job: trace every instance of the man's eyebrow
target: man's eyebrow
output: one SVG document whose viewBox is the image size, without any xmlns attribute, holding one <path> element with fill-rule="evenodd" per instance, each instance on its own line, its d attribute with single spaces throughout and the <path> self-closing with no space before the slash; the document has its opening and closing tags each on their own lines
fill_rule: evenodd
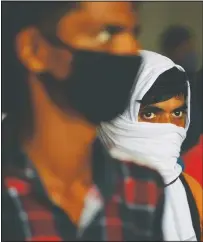
<svg viewBox="0 0 203 242">
<path fill-rule="evenodd" d="M 173 112 L 175 111 L 186 110 L 187 108 L 187 104 L 185 102 L 184 104 L 174 109 Z"/>
<path fill-rule="evenodd" d="M 141 107 L 140 111 L 143 113 L 144 112 L 148 112 L 159 113 L 164 111 L 164 109 L 154 106 L 150 105 L 146 105 L 148 106 Z M 185 102 L 184 104 L 180 106 L 175 108 L 172 112 L 178 111 L 185 110 L 187 109 L 187 105 Z"/>
<path fill-rule="evenodd" d="M 151 112 L 156 113 L 165 111 L 163 109 L 155 106 L 148 105 L 148 106 L 143 107 L 139 110 L 142 112 Z"/>
</svg>

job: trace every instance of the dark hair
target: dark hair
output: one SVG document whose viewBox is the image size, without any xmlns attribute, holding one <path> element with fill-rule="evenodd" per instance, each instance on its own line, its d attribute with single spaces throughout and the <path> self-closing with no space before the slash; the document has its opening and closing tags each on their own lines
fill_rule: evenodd
<svg viewBox="0 0 203 242">
<path fill-rule="evenodd" d="M 182 95 L 187 96 L 187 78 L 186 74 L 175 67 L 172 68 L 166 71 L 159 76 L 154 84 L 146 94 L 140 102 L 144 105 L 147 105 L 156 103 L 168 100 L 173 97 L 176 96 Z"/>
<path fill-rule="evenodd" d="M 192 32 L 187 28 L 183 26 L 178 26 L 178 25 L 176 26 L 171 26 L 166 29 L 162 34 L 160 40 L 161 51 L 165 54 L 169 55 L 172 52 L 185 41 L 186 41 L 192 38 L 193 36 Z"/>
<path fill-rule="evenodd" d="M 11 124 L 18 133 L 23 130 L 26 134 L 24 135 L 30 135 L 33 127 L 32 110 L 29 90 L 26 78 L 27 72 L 24 66 L 20 62 L 16 53 L 15 42 L 16 36 L 20 31 L 29 26 L 35 26 L 39 28 L 44 23 L 55 31 L 56 24 L 60 17 L 67 12 L 78 6 L 78 2 L 62 2 L 58 1 L 50 2 L 39 2 L 35 1 L 27 2 L 4 2 L 2 4 L 2 112 L 7 113 L 8 115 L 7 121 L 10 120 Z"/>
</svg>

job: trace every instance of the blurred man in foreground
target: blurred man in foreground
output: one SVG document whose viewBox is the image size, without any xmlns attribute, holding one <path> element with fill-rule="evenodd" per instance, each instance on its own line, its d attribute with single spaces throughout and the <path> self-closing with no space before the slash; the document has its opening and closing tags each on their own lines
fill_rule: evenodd
<svg viewBox="0 0 203 242">
<path fill-rule="evenodd" d="M 3 152 L 2 235 L 2 241 L 16 240 L 21 241 L 66 241 L 70 240 L 131 241 L 144 241 L 162 240 L 161 224 L 163 201 L 163 182 L 160 176 L 153 170 L 130 163 L 123 163 L 110 157 L 108 153 L 99 141 L 95 141 L 97 125 L 102 121 L 110 121 L 123 112 L 127 104 L 130 92 L 141 62 L 136 37 L 138 26 L 136 3 L 124 2 L 4 2 L 3 7 L 7 10 L 3 16 L 3 58 L 2 75 L 3 81 L 3 110 L 7 115 L 3 122 Z"/>
</svg>

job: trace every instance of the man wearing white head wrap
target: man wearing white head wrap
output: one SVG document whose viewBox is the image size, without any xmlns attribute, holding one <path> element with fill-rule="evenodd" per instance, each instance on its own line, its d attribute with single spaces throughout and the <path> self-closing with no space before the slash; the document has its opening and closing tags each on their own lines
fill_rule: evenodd
<svg viewBox="0 0 203 242">
<path fill-rule="evenodd" d="M 170 241 L 195 241 L 200 238 L 200 222 L 196 204 L 186 181 L 181 175 L 182 169 L 177 160 L 180 155 L 180 150 L 190 123 L 189 117 L 190 111 L 190 88 L 183 68 L 175 64 L 168 58 L 156 53 L 148 51 L 142 51 L 144 62 L 138 77 L 137 83 L 132 93 L 129 105 L 124 114 L 109 123 L 102 123 L 99 131 L 99 135 L 101 139 L 108 147 L 112 156 L 118 157 L 124 160 L 132 158 L 138 163 L 149 166 L 159 171 L 163 177 L 166 185 L 165 191 L 166 195 L 165 213 L 163 223 L 163 228 L 165 240 Z M 151 116 L 142 116 L 142 102 L 145 98 L 145 95 L 150 92 L 152 88 L 156 85 L 157 80 L 166 72 L 170 73 L 173 72 L 180 74 L 184 79 L 186 95 L 180 95 L 179 102 L 187 103 L 187 111 L 184 115 L 184 110 L 176 108 L 169 114 L 165 111 L 158 108 L 160 113 L 156 115 L 161 117 L 154 122 L 150 122 Z M 175 92 L 171 97 L 165 97 L 164 101 L 170 100 L 176 96 L 180 91 Z M 160 116 L 171 115 L 172 119 L 167 120 Z M 152 95 L 153 103 L 158 103 L 155 96 Z M 161 86 L 159 86 L 159 92 L 162 92 Z M 177 86 L 180 85 L 179 80 L 177 80 Z M 168 93 L 174 93 L 170 89 Z M 171 89 L 170 85 L 166 88 Z"/>
</svg>

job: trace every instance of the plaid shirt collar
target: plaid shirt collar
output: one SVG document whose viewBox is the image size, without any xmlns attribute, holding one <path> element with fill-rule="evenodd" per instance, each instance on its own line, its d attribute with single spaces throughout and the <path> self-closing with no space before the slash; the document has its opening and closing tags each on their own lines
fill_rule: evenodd
<svg viewBox="0 0 203 242">
<path fill-rule="evenodd" d="M 78 237 L 81 237 L 85 230 L 94 219 L 99 212 L 104 206 L 105 202 L 103 201 L 107 201 L 115 191 L 117 178 L 116 169 L 116 161 L 110 156 L 108 152 L 98 139 L 94 144 L 92 164 L 93 168 L 93 179 L 94 183 L 88 192 L 84 200 L 84 207 L 80 219 L 78 226 Z M 18 174 L 11 174 L 25 180 L 31 184 L 31 188 L 34 192 L 37 198 L 42 200 L 48 205 L 53 205 L 48 196 L 41 182 L 38 174 L 31 161 L 29 161 L 26 155 L 20 152 L 20 156 L 18 159 L 22 165 L 20 170 L 18 170 Z M 10 184 L 9 192 L 11 196 L 16 196 L 17 192 L 12 186 L 12 184 Z"/>
</svg>

